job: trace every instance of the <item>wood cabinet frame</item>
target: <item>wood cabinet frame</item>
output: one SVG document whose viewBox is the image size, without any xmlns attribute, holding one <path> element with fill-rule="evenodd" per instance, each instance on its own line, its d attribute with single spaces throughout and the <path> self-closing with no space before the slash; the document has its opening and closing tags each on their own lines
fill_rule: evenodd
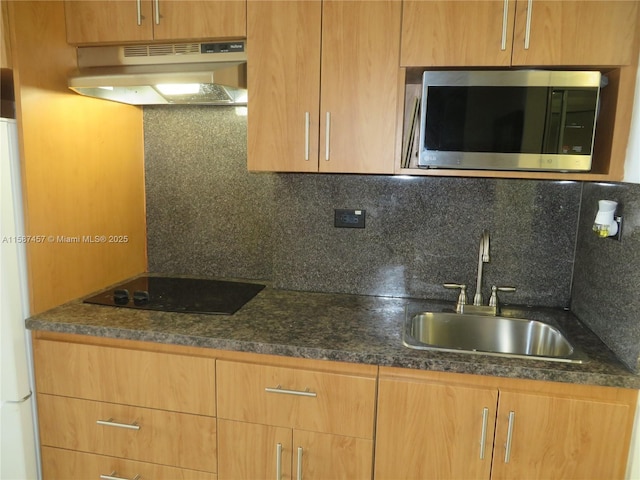
<svg viewBox="0 0 640 480">
<path fill-rule="evenodd" d="M 65 0 L 65 19 L 67 34 L 67 43 L 75 45 L 83 45 L 113 43 L 121 43 L 183 40 L 243 38 L 246 34 L 246 0 Z"/>
<path fill-rule="evenodd" d="M 624 16 L 625 28 L 602 33 L 604 46 L 584 54 L 576 49 L 582 48 L 574 25 L 570 26 L 569 32 L 559 32 L 556 44 L 550 43 L 550 35 L 558 29 L 558 15 L 572 15 L 580 6 L 580 0 L 532 0 L 531 50 L 523 49 L 528 2 L 524 0 L 508 0 L 504 2 L 486 2 L 486 7 L 478 7 L 479 22 L 504 20 L 499 13 L 503 5 L 509 12 L 505 15 L 507 43 L 505 52 L 499 53 L 499 25 L 492 25 L 494 51 L 485 52 L 481 46 L 465 44 L 468 50 L 455 56 L 449 65 L 444 58 L 435 58 L 433 64 L 421 64 L 416 52 L 401 52 L 403 61 L 398 80 L 399 93 L 396 142 L 396 152 L 402 152 L 405 120 L 405 83 L 417 68 L 487 68 L 515 66 L 533 68 L 600 70 L 609 77 L 609 85 L 601 92 L 602 112 L 598 120 L 591 172 L 577 173 L 481 170 L 461 169 L 434 169 L 402 168 L 402 155 L 396 155 L 395 173 L 412 175 L 542 179 L 592 181 L 622 181 L 634 98 L 640 43 L 640 2 L 636 2 L 636 18 Z M 460 6 L 437 0 L 428 5 L 428 9 L 436 9 L 449 18 L 460 12 Z M 607 4 L 600 1 L 579 20 L 589 23 L 597 22 L 602 18 L 601 11 Z M 416 48 L 427 39 L 420 32 L 415 36 L 423 42 L 403 38 L 402 48 Z M 617 48 L 621 38 L 625 38 L 625 50 L 607 55 L 608 48 Z M 618 18 L 635 9 L 621 2 L 621 10 L 615 12 Z M 589 39 L 600 38 L 597 32 L 585 32 Z M 470 32 L 483 32 L 482 28 L 474 25 Z M 457 37 L 446 38 L 450 43 L 458 41 Z M 418 1 L 415 8 L 419 12 L 422 7 Z M 412 17 L 410 25 L 420 20 Z M 480 45 L 487 39 L 479 38 Z M 543 43 L 536 48 L 535 41 Z M 628 29 L 635 24 L 635 30 Z M 540 36 L 540 31 L 548 33 Z"/>
<path fill-rule="evenodd" d="M 618 68 L 605 68 L 599 69 L 609 78 L 609 83 L 601 92 L 601 113 L 598 119 L 592 159 L 592 168 L 591 172 L 577 173 L 547 172 L 539 171 L 509 171 L 435 168 L 427 169 L 401 167 L 402 155 L 396 155 L 395 173 L 409 175 L 469 177 L 510 178 L 549 180 L 605 181 L 622 181 L 624 176 L 624 167 L 626 156 L 626 150 L 629 137 L 638 66 L 637 62 L 632 65 L 622 66 Z M 398 77 L 398 101 L 396 143 L 396 152 L 402 152 L 405 133 L 405 88 L 407 81 L 415 83 L 417 72 L 423 69 L 409 69 L 401 68 Z"/>
<path fill-rule="evenodd" d="M 520 401 L 547 412 L 555 409 L 548 406 L 548 402 L 572 403 L 585 404 L 574 411 L 589 413 L 589 404 L 611 405 L 615 412 L 616 443 L 623 446 L 615 449 L 622 474 L 626 463 L 639 391 L 629 389 L 474 375 L 347 363 L 286 357 L 194 347 L 50 332 L 36 331 L 32 334 L 35 341 L 44 340 L 127 349 L 145 352 L 160 352 L 197 357 L 222 359 L 263 366 L 271 366 L 373 378 L 379 381 L 390 380 L 435 385 L 443 389 L 475 390 L 495 405 L 489 408 L 489 418 L 497 418 L 494 451 L 494 460 L 505 453 L 497 450 L 505 435 L 505 417 Z M 352 438 L 328 433 L 322 435 L 326 437 L 309 440 L 310 444 L 319 441 L 319 452 L 327 448 L 327 440 Z M 287 438 L 295 439 L 299 429 L 285 426 L 273 426 L 277 431 L 283 430 Z M 489 456 L 489 443 L 493 444 L 493 428 L 488 428 L 486 433 L 487 443 L 487 456 Z M 508 472 L 502 477 L 499 468 L 493 467 L 494 478 L 509 478 Z M 294 449 L 294 444 L 287 455 L 292 469 L 297 465 L 291 455 Z M 371 441 L 369 437 L 364 444 L 356 447 L 359 451 L 366 450 Z M 539 396 L 544 400 L 539 408 L 536 401 L 530 402 Z M 575 418 L 569 418 L 566 425 L 575 425 Z M 382 430 L 378 422 L 377 439 Z M 383 406 L 377 403 L 378 414 Z M 233 422 L 243 420 L 229 419 Z M 516 433 L 521 436 L 522 429 Z"/>
</svg>

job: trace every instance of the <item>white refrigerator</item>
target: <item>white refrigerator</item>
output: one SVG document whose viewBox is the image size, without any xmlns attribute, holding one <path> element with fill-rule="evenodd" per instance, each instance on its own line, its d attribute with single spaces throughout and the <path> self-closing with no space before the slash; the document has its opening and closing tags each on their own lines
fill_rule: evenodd
<svg viewBox="0 0 640 480">
<path fill-rule="evenodd" d="M 39 456 L 36 444 L 35 411 L 33 393 L 33 379 L 29 335 L 23 323 L 29 314 L 26 267 L 24 228 L 22 209 L 21 180 L 16 120 L 0 118 L 0 145 L 1 155 L 0 186 L 1 204 L 0 231 L 0 381 L 0 480 L 29 480 L 39 478 Z"/>
</svg>

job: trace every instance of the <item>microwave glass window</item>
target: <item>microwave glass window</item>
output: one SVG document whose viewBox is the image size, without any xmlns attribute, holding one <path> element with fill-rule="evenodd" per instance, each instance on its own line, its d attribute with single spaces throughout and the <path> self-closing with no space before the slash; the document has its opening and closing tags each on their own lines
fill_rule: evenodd
<svg viewBox="0 0 640 480">
<path fill-rule="evenodd" d="M 471 152 L 490 152 L 546 154 L 561 153 L 591 155 L 592 131 L 596 113 L 595 108 L 598 89 L 562 89 L 550 87 L 428 86 L 424 146 L 430 151 Z"/>
</svg>

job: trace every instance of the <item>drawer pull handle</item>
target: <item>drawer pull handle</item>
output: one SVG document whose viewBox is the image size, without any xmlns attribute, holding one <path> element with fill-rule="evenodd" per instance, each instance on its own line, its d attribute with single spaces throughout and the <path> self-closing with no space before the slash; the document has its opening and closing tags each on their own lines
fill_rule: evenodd
<svg viewBox="0 0 640 480">
<path fill-rule="evenodd" d="M 315 392 L 311 392 L 308 387 L 304 391 L 283 389 L 280 384 L 275 387 L 276 388 L 266 387 L 265 391 L 269 393 L 274 393 L 294 395 L 300 396 L 311 397 L 317 397 L 317 394 Z"/>
<path fill-rule="evenodd" d="M 131 424 L 127 424 L 115 422 L 114 423 L 113 418 L 109 418 L 108 420 L 97 420 L 96 424 L 100 425 L 114 427 L 130 429 L 134 430 L 138 430 L 140 429 L 140 425 L 139 425 L 135 422 Z"/>
<path fill-rule="evenodd" d="M 100 479 L 103 480 L 131 480 L 129 479 L 125 477 L 120 477 L 116 475 L 116 471 L 112 471 L 110 475 L 100 475 Z M 138 474 L 131 479 L 132 480 L 136 480 L 140 479 L 140 475 Z"/>
</svg>

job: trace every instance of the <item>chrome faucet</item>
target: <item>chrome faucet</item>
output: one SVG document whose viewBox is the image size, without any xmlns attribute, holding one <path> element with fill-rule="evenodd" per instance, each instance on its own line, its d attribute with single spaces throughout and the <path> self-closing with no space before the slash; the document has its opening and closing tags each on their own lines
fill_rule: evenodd
<svg viewBox="0 0 640 480">
<path fill-rule="evenodd" d="M 478 265 L 476 289 L 473 301 L 473 306 L 481 306 L 483 298 L 482 293 L 483 264 L 490 261 L 489 251 L 490 247 L 490 239 L 488 230 L 484 229 L 482 233 L 479 246 Z"/>
<path fill-rule="evenodd" d="M 456 304 L 456 312 L 462 314 L 466 313 L 484 315 L 495 315 L 499 314 L 500 310 L 497 292 L 513 292 L 517 288 L 509 286 L 492 286 L 491 295 L 487 306 L 483 305 L 482 287 L 483 273 L 483 263 L 488 263 L 490 260 L 489 249 L 490 251 L 490 239 L 488 230 L 484 229 L 482 233 L 479 246 L 478 263 L 476 290 L 473 301 L 473 305 L 467 305 L 466 288 L 466 284 L 450 283 L 443 284 L 444 287 L 450 289 L 459 289 L 460 291 Z"/>
</svg>

